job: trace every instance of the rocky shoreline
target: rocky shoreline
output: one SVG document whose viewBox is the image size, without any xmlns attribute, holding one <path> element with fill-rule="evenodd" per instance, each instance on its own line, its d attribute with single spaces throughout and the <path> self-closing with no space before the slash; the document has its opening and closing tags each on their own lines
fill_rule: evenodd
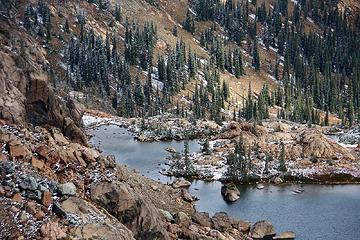
<svg viewBox="0 0 360 240">
<path fill-rule="evenodd" d="M 251 236 L 257 239 L 275 236 L 275 230 L 271 223 L 263 221 L 254 224 L 241 220 L 233 219 L 225 213 L 218 213 L 211 217 L 207 213 L 197 212 L 194 207 L 195 199 L 189 194 L 184 186 L 168 186 L 142 176 L 138 173 L 116 164 L 113 156 L 102 156 L 98 151 L 77 143 L 73 143 L 54 127 L 22 127 L 1 122 L 0 127 L 0 141 L 1 145 L 0 164 L 0 176 L 1 180 L 0 193 L 1 225 L 4 230 L 0 234 L 0 238 L 27 239 L 144 239 L 245 239 Z"/>
</svg>

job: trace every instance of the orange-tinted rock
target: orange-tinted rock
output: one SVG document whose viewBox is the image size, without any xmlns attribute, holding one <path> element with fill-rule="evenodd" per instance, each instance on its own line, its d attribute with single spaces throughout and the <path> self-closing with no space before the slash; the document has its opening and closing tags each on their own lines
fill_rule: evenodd
<svg viewBox="0 0 360 240">
<path fill-rule="evenodd" d="M 44 162 L 40 160 L 36 159 L 38 158 L 32 157 L 31 162 L 31 164 L 33 167 L 38 169 L 41 170 L 44 168 Z"/>
<path fill-rule="evenodd" d="M 42 202 L 42 203 L 45 207 L 49 207 L 52 203 L 53 201 L 51 192 L 46 191 L 46 192 L 43 193 Z"/>
<path fill-rule="evenodd" d="M 0 187 L 0 196 L 6 195 L 5 194 L 5 190 L 1 185 Z"/>
<path fill-rule="evenodd" d="M 10 143 L 9 146 L 9 152 L 12 157 L 18 158 L 22 158 L 26 157 L 28 153 L 29 153 L 27 149 L 24 145 L 17 143 Z"/>
<path fill-rule="evenodd" d="M 65 233 L 58 224 L 57 222 L 50 222 L 52 221 L 45 223 L 41 226 L 40 231 L 42 237 L 46 239 L 50 239 L 52 240 L 64 238 L 66 237 L 66 235 Z"/>
<path fill-rule="evenodd" d="M 43 145 L 39 146 L 36 150 L 36 151 L 39 155 L 41 158 L 48 159 L 51 151 L 47 146 Z"/>
<path fill-rule="evenodd" d="M 58 152 L 54 152 L 50 153 L 48 161 L 50 165 L 51 164 L 56 163 L 60 161 L 61 160 L 59 156 Z"/>
<path fill-rule="evenodd" d="M 39 209 L 34 215 L 36 219 L 41 220 L 45 218 L 45 213 L 41 210 Z"/>
<path fill-rule="evenodd" d="M 13 201 L 17 202 L 21 202 L 22 200 L 22 195 L 21 197 L 20 193 L 16 193 L 12 198 Z"/>
<path fill-rule="evenodd" d="M 36 203 L 33 201 L 31 201 L 27 203 L 27 207 L 26 209 L 30 214 L 34 215 L 37 211 Z"/>
</svg>

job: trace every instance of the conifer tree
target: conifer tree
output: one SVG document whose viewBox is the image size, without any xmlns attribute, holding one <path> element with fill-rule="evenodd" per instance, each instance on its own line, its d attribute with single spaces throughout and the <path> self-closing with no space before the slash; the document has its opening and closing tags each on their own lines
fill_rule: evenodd
<svg viewBox="0 0 360 240">
<path fill-rule="evenodd" d="M 210 148 L 209 142 L 208 139 L 205 139 L 204 143 L 203 143 L 201 151 L 206 155 L 209 155 L 211 153 Z"/>
<path fill-rule="evenodd" d="M 70 29 L 68 19 L 66 19 L 64 26 L 64 30 L 66 33 L 70 33 Z"/>
<path fill-rule="evenodd" d="M 185 176 L 194 176 L 195 174 L 195 169 L 192 163 L 192 162 L 189 157 L 189 143 L 187 139 L 184 143 L 184 154 L 183 152 L 184 158 L 184 170 Z"/>
<path fill-rule="evenodd" d="M 281 146 L 281 151 L 279 159 L 279 165 L 278 170 L 284 172 L 288 171 L 287 170 L 285 163 L 285 145 L 282 141 Z"/>
<path fill-rule="evenodd" d="M 172 34 L 176 37 L 178 37 L 178 32 L 177 25 L 174 25 L 172 32 Z"/>
<path fill-rule="evenodd" d="M 115 10 L 114 14 L 116 21 L 121 22 L 122 18 L 121 8 L 119 4 L 116 4 Z"/>
<path fill-rule="evenodd" d="M 260 59 L 258 49 L 257 39 L 256 41 L 255 39 L 253 49 L 253 54 L 252 65 L 255 69 L 257 71 L 261 70 L 260 69 Z"/>
<path fill-rule="evenodd" d="M 143 107 L 144 103 L 144 99 L 145 99 L 144 95 L 143 88 L 140 82 L 139 76 L 137 76 L 135 86 L 134 93 L 134 97 L 135 101 L 138 106 Z"/>
<path fill-rule="evenodd" d="M 189 9 L 187 10 L 186 19 L 183 25 L 185 30 L 193 34 L 195 31 L 195 22 L 193 18 L 192 14 Z"/>
</svg>

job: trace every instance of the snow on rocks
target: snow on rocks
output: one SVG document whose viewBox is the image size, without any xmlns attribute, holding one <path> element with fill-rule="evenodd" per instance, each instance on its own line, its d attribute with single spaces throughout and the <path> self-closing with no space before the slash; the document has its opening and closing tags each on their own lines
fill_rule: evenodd
<svg viewBox="0 0 360 240">
<path fill-rule="evenodd" d="M 85 127 L 89 128 L 93 127 L 97 127 L 103 125 L 111 125 L 109 124 L 121 126 L 125 127 L 129 125 L 129 121 L 118 117 L 101 117 L 88 114 L 84 114 L 82 118 L 83 122 Z"/>
<path fill-rule="evenodd" d="M 339 143 L 341 143 L 350 147 L 356 147 L 359 143 L 360 145 L 360 127 L 356 127 L 356 128 L 351 129 L 344 133 L 340 135 L 338 139 L 339 141 Z"/>
</svg>

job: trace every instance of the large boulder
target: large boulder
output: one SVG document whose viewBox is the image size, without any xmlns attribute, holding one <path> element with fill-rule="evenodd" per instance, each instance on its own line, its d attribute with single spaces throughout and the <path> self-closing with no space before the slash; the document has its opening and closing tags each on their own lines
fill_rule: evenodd
<svg viewBox="0 0 360 240">
<path fill-rule="evenodd" d="M 175 179 L 172 183 L 172 186 L 175 188 L 186 188 L 190 186 L 191 184 L 192 183 L 184 179 L 177 179 L 179 178 Z"/>
<path fill-rule="evenodd" d="M 137 240 L 138 239 L 169 239 L 168 233 L 166 231 L 163 226 L 162 215 L 156 208 L 139 194 L 135 194 L 131 188 L 126 183 L 120 182 L 112 183 L 104 182 L 100 182 L 91 187 L 91 199 L 105 209 L 133 232 Z"/>
<path fill-rule="evenodd" d="M 31 152 L 30 152 L 25 145 L 18 141 L 12 141 L 8 143 L 8 147 L 9 153 L 12 157 L 17 158 L 25 158 L 31 156 Z"/>
<path fill-rule="evenodd" d="M 67 215 L 71 217 L 76 219 L 76 221 L 79 225 L 74 229 L 70 231 L 71 235 L 77 239 L 95 239 L 114 240 L 118 239 L 127 240 L 135 240 L 133 233 L 117 220 L 101 212 L 95 207 L 90 203 L 82 199 L 75 197 L 71 197 L 64 201 L 61 205 L 63 210 L 66 211 Z"/>
<path fill-rule="evenodd" d="M 254 239 L 260 240 L 261 239 L 272 239 L 276 234 L 276 233 L 275 229 L 271 223 L 265 220 L 264 220 L 256 222 L 251 228 L 250 231 L 250 236 Z"/>
<path fill-rule="evenodd" d="M 224 199 L 225 200 L 229 202 L 233 202 L 239 199 L 240 197 L 240 193 L 238 189 L 234 183 L 230 183 L 223 185 L 221 188 L 221 193 Z"/>
<path fill-rule="evenodd" d="M 250 229 L 250 223 L 246 221 L 235 219 L 233 219 L 232 222 L 232 226 L 236 229 L 241 232 L 248 232 Z"/>
<path fill-rule="evenodd" d="M 31 176 L 23 175 L 19 177 L 17 181 L 21 189 L 26 190 L 34 191 L 38 188 L 38 184 L 37 180 L 33 177 Z"/>
<path fill-rule="evenodd" d="M 196 223 L 197 223 L 202 226 L 205 227 L 210 227 L 212 226 L 211 217 L 210 219 L 209 213 L 205 212 L 197 212 L 192 216 L 192 220 Z"/>
<path fill-rule="evenodd" d="M 354 160 L 354 156 L 348 150 L 325 136 L 317 130 L 312 129 L 308 129 L 303 132 L 296 141 L 302 145 L 302 153 L 304 157 L 313 157 L 323 159 L 337 159 L 340 157 L 345 159 Z"/>
<path fill-rule="evenodd" d="M 59 191 L 61 195 L 70 196 L 75 196 L 76 194 L 76 186 L 71 182 L 66 182 L 68 183 L 60 184 L 58 187 Z"/>
<path fill-rule="evenodd" d="M 185 213 L 184 212 L 180 212 L 175 214 L 175 221 L 179 226 L 188 227 L 190 224 L 190 220 L 189 216 Z"/>
<path fill-rule="evenodd" d="M 228 213 L 222 212 L 218 212 L 212 217 L 212 221 L 214 228 L 222 232 L 228 231 L 232 229 L 232 221 L 227 214 Z"/>
<path fill-rule="evenodd" d="M 59 226 L 58 222 L 48 221 L 41 226 L 40 231 L 41 237 L 44 239 L 52 240 L 63 239 L 67 237 L 67 235 L 63 229 Z"/>
</svg>

